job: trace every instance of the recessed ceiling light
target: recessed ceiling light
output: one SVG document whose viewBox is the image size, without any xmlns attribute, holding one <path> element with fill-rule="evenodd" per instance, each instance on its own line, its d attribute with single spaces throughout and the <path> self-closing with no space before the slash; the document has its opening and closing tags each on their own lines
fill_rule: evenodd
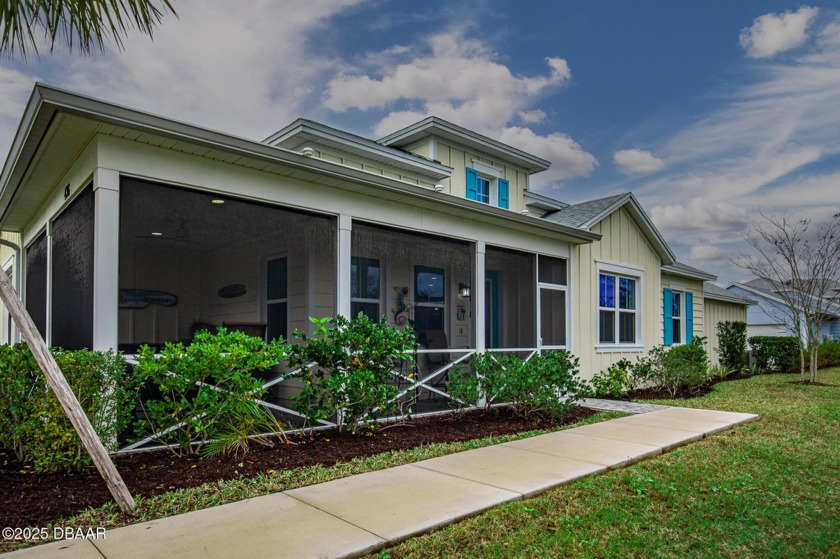
<svg viewBox="0 0 840 559">
<path fill-rule="evenodd" d="M 210 201 L 214 204 L 220 205 L 225 203 L 225 200 L 221 199 L 213 199 Z"/>
<path fill-rule="evenodd" d="M 151 232 L 151 235 L 156 237 L 160 237 L 164 235 L 163 234 L 162 232 Z"/>
</svg>

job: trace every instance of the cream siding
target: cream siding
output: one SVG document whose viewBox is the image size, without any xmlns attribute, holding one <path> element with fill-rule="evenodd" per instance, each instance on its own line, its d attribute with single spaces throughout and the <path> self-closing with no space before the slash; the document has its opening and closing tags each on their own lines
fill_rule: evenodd
<svg viewBox="0 0 840 559">
<path fill-rule="evenodd" d="M 707 321 L 710 326 L 709 330 L 706 334 L 708 342 L 707 348 L 711 363 L 715 364 L 719 364 L 719 342 L 716 329 L 716 325 L 721 322 L 728 321 L 736 321 L 747 322 L 747 306 L 745 305 L 709 299 L 705 299 L 705 314 Z"/>
<path fill-rule="evenodd" d="M 409 173 L 396 167 L 389 167 L 378 161 L 374 162 L 366 161 L 362 158 L 348 154 L 339 152 L 320 146 L 310 143 L 310 147 L 313 147 L 314 152 L 312 157 L 333 163 L 356 169 L 363 170 L 370 173 L 402 181 L 411 184 L 433 188 L 436 183 L 429 179 L 416 174 Z M 421 153 L 417 154 L 427 157 Z"/>
<path fill-rule="evenodd" d="M 509 181 L 510 211 L 520 212 L 524 207 L 524 193 L 528 186 L 528 174 L 520 169 L 507 163 L 484 156 L 472 151 L 437 140 L 437 160 L 441 163 L 452 168 L 452 174 L 450 179 L 445 179 L 441 181 L 447 193 L 462 198 L 466 198 L 466 167 L 473 167 L 473 161 L 477 160 L 488 165 L 495 167 L 501 171 L 501 177 Z"/>
<path fill-rule="evenodd" d="M 602 234 L 602 239 L 587 245 L 580 245 L 573 249 L 577 266 L 572 267 L 572 330 L 573 334 L 572 351 L 580 358 L 582 378 L 591 378 L 593 374 L 606 369 L 621 358 L 634 359 L 661 342 L 662 304 L 660 258 L 647 241 L 628 212 L 621 208 L 591 228 L 592 232 Z M 641 331 L 636 337 L 643 349 L 599 348 L 598 317 L 598 263 L 638 269 L 641 274 L 637 308 L 641 311 Z"/>
</svg>

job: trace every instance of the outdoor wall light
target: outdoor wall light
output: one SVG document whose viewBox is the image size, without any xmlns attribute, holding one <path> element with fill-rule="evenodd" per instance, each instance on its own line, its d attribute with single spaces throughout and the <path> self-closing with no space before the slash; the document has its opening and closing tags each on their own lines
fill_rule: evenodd
<svg viewBox="0 0 840 559">
<path fill-rule="evenodd" d="M 470 286 L 466 284 L 462 283 L 459 283 L 459 295 L 463 298 L 470 298 L 471 292 Z"/>
</svg>

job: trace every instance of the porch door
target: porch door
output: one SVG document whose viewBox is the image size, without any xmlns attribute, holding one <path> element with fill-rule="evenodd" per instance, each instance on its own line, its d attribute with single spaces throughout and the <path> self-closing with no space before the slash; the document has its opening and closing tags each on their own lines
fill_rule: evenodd
<svg viewBox="0 0 840 559">
<path fill-rule="evenodd" d="M 494 270 L 487 270 L 485 274 L 485 340 L 487 348 L 497 348 L 501 347 L 501 340 L 500 329 L 501 325 L 500 306 L 500 284 L 501 272 Z"/>
<path fill-rule="evenodd" d="M 566 318 L 566 299 L 567 293 L 565 288 L 540 286 L 538 301 L 538 324 L 539 330 L 538 339 L 539 349 L 565 349 L 567 345 Z"/>
</svg>

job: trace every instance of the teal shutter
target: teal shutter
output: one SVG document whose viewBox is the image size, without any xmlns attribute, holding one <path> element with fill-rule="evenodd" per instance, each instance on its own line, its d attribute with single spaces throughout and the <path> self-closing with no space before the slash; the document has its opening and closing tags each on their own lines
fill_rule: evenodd
<svg viewBox="0 0 840 559">
<path fill-rule="evenodd" d="M 478 199 L 477 189 L 478 175 L 477 170 L 470 168 L 466 168 L 466 195 L 467 199 L 476 200 Z"/>
<path fill-rule="evenodd" d="M 669 346 L 673 345 L 673 319 L 672 310 L 673 306 L 672 299 L 673 298 L 672 291 L 673 290 L 665 288 L 663 296 L 664 338 L 664 345 Z"/>
<path fill-rule="evenodd" d="M 686 291 L 685 296 L 685 343 L 690 343 L 693 339 L 693 293 Z"/>
<path fill-rule="evenodd" d="M 509 180 L 498 178 L 498 207 L 505 209 L 509 209 Z"/>
</svg>

